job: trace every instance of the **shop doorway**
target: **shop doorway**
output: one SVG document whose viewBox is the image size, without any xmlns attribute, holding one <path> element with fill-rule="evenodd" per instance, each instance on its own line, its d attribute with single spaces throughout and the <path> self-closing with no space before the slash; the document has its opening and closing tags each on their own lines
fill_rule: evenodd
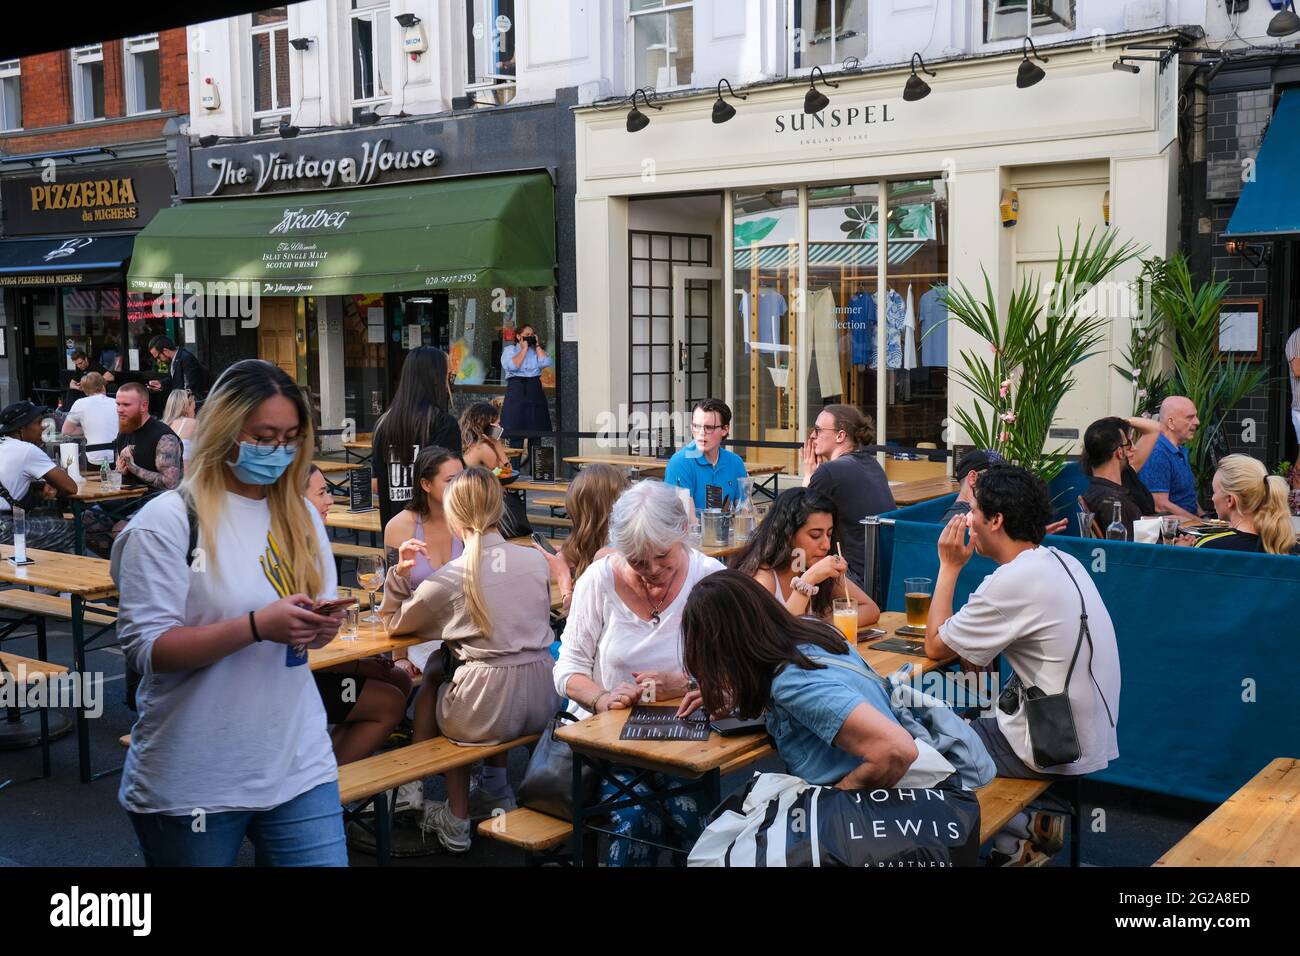
<svg viewBox="0 0 1300 956">
<path fill-rule="evenodd" d="M 260 300 L 260 309 L 258 331 L 258 357 L 279 367 L 296 382 L 298 378 L 297 341 L 297 298 L 268 298 Z"/>
<path fill-rule="evenodd" d="M 723 331 L 722 274 L 719 266 L 723 199 L 718 193 L 633 201 L 629 203 L 629 386 L 627 406 L 629 424 L 646 423 L 654 430 L 631 436 L 645 452 L 657 441 L 680 444 L 690 441 L 689 423 L 692 406 L 706 397 L 723 397 Z"/>
</svg>

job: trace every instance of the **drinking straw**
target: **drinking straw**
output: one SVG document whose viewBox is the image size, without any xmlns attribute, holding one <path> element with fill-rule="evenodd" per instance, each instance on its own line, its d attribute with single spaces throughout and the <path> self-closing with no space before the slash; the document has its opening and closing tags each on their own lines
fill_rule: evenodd
<svg viewBox="0 0 1300 956">
<path fill-rule="evenodd" d="M 844 588 L 844 594 L 846 599 L 850 597 L 850 596 L 847 584 L 847 577 L 843 577 L 842 581 Z M 839 541 L 836 545 L 838 555 L 843 561 L 844 559 Z"/>
</svg>

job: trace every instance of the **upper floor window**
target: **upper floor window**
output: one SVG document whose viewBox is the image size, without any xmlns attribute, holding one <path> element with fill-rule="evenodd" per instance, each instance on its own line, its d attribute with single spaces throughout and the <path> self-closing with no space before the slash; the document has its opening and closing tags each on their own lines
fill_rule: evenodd
<svg viewBox="0 0 1300 956">
<path fill-rule="evenodd" d="M 693 32 L 693 2 L 672 2 L 668 0 L 629 0 L 629 17 L 631 24 L 632 61 L 634 74 L 632 80 L 632 88 L 653 88 L 660 91 L 691 84 L 694 65 Z"/>
<path fill-rule="evenodd" d="M 133 114 L 161 110 L 159 42 L 158 33 L 126 38 L 123 43 L 126 60 L 124 78 L 127 114 Z"/>
<path fill-rule="evenodd" d="M 789 0 L 788 24 L 789 28 L 790 71 L 809 70 L 816 65 L 826 69 L 840 66 L 851 56 L 865 61 L 867 53 L 867 0 Z"/>
<path fill-rule="evenodd" d="M 75 48 L 71 50 L 74 117 L 75 122 L 83 122 L 105 117 L 103 52 L 101 43 Z"/>
<path fill-rule="evenodd" d="M 289 43 L 286 5 L 253 13 L 251 30 L 252 98 L 253 132 L 259 132 L 277 128 L 281 121 L 287 122 L 290 118 L 291 99 L 290 94 Z"/>
<path fill-rule="evenodd" d="M 1076 27 L 1075 0 L 982 0 L 984 7 L 984 42 L 992 42 L 1029 36 L 1036 36 L 1072 32 Z"/>
<path fill-rule="evenodd" d="M 371 0 L 351 0 L 351 43 L 353 120 L 357 119 L 360 113 L 372 110 L 378 105 L 391 100 L 392 70 L 390 51 L 391 18 L 388 3 Z"/>
<path fill-rule="evenodd" d="M 20 61 L 16 59 L 0 63 L 0 130 L 20 129 L 22 123 L 21 100 L 21 80 Z"/>
<path fill-rule="evenodd" d="M 467 39 L 467 89 L 472 90 L 512 83 L 516 74 L 515 56 L 517 29 L 514 0 L 465 0 Z"/>
</svg>

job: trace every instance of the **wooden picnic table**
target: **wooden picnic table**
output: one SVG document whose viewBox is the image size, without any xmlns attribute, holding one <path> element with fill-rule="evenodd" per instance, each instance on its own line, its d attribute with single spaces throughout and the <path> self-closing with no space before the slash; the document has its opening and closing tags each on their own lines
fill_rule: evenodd
<svg viewBox="0 0 1300 956">
<path fill-rule="evenodd" d="M 309 667 L 314 671 L 409 647 L 423 642 L 422 638 L 409 636 L 391 637 L 382 625 L 363 623 L 358 625 L 357 639 L 349 640 L 338 637 L 322 648 L 308 650 Z"/>
<path fill-rule="evenodd" d="M 891 483 L 890 489 L 897 505 L 902 506 L 914 504 L 954 493 L 958 490 L 958 483 L 945 477 Z"/>
<path fill-rule="evenodd" d="M 1243 867 L 1250 866 L 1300 866 L 1300 758 L 1276 758 L 1158 860 L 1153 866 Z"/>
<path fill-rule="evenodd" d="M 761 733 L 725 737 L 713 731 L 704 741 L 622 740 L 620 736 L 630 710 L 613 710 L 561 726 L 554 735 L 571 746 L 577 762 L 584 762 L 596 768 L 598 774 L 607 774 L 612 766 L 628 766 L 688 781 L 699 781 L 697 786 L 687 785 L 687 791 L 704 793 L 705 806 L 716 806 L 720 799 L 720 780 L 723 769 L 740 768 L 776 753 L 769 736 Z M 903 612 L 884 612 L 875 626 L 890 633 L 858 645 L 858 651 L 866 662 L 880 674 L 887 675 L 909 661 L 921 673 L 940 667 L 956 659 L 955 654 L 943 661 L 895 652 L 871 650 L 873 643 L 891 636 L 896 628 L 907 622 Z M 574 862 L 582 862 L 585 820 L 602 812 L 598 807 L 583 807 L 581 794 L 574 793 Z M 655 802 L 652 794 L 638 802 Z M 675 700 L 658 702 L 665 705 L 679 703 Z"/>
<path fill-rule="evenodd" d="M 86 506 L 109 501 L 119 501 L 142 497 L 153 489 L 138 485 L 124 485 L 115 490 L 107 488 L 97 473 L 79 480 L 77 493 L 68 497 L 74 526 L 74 554 L 81 555 L 84 549 L 84 531 L 83 514 Z"/>
<path fill-rule="evenodd" d="M 651 456 L 611 455 L 581 455 L 563 458 L 564 463 L 581 467 L 590 464 L 604 464 L 620 468 L 635 469 L 641 471 L 653 471 L 662 472 L 667 468 L 668 459 L 658 459 Z"/>
<path fill-rule="evenodd" d="M 325 523 L 327 527 L 376 534 L 381 533 L 380 514 L 377 509 L 363 512 L 351 512 L 345 504 L 336 503 L 330 506 Z"/>
<path fill-rule="evenodd" d="M 531 479 L 521 478 L 504 487 L 505 489 L 526 492 L 530 491 L 543 492 L 554 492 L 562 495 L 566 493 L 569 483 L 564 481 L 539 481 Z"/>
<path fill-rule="evenodd" d="M 0 544 L 0 582 L 70 593 L 70 615 L 74 654 L 73 673 L 86 673 L 85 657 L 88 650 L 85 634 L 85 601 L 116 597 L 116 587 L 109 573 L 110 563 L 105 559 L 27 548 L 27 555 L 34 563 L 18 567 L 8 560 L 14 555 L 14 546 Z M 103 774 L 91 775 L 89 725 L 85 710 L 77 709 L 76 714 L 80 780 L 85 784 Z"/>
</svg>

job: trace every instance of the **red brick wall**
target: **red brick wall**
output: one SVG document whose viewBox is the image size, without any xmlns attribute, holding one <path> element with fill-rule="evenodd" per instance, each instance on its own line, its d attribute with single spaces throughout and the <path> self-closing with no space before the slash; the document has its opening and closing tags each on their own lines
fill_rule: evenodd
<svg viewBox="0 0 1300 956">
<path fill-rule="evenodd" d="M 188 109 L 187 32 L 184 27 L 160 32 L 159 43 L 160 94 L 163 114 L 107 124 L 101 121 L 48 132 L 42 130 L 71 125 L 73 116 L 70 53 L 66 50 L 24 57 L 21 62 L 21 88 L 23 111 L 23 133 L 0 135 L 0 153 L 28 154 L 91 146 L 144 141 L 161 137 L 168 113 L 186 114 Z M 125 104 L 123 46 L 120 40 L 104 42 L 105 111 L 109 119 L 125 116 Z"/>
</svg>

